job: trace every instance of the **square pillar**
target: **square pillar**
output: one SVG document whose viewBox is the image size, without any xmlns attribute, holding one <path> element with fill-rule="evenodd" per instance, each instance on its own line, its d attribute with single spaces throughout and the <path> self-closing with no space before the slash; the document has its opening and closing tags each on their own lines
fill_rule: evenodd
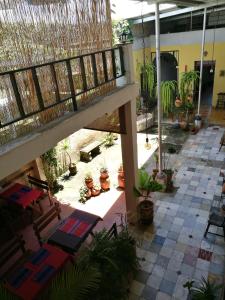
<svg viewBox="0 0 225 300">
<path fill-rule="evenodd" d="M 138 165 L 137 154 L 137 141 L 136 118 L 136 97 L 131 100 L 124 105 L 120 107 L 120 125 L 124 124 L 126 134 L 121 134 L 121 140 L 122 154 L 123 166 L 125 174 L 125 188 L 126 206 L 126 210 L 128 215 L 128 219 L 131 223 L 136 221 L 137 201 L 136 197 L 133 191 L 134 186 L 137 186 Z"/>
</svg>

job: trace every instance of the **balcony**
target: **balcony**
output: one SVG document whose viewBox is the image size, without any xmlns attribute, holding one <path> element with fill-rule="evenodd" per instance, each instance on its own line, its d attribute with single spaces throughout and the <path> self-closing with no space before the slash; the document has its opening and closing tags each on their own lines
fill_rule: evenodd
<svg viewBox="0 0 225 300">
<path fill-rule="evenodd" d="M 117 47 L 55 61 L 0 73 L 0 96 L 1 100 L 0 109 L 0 145 L 4 145 L 17 138 L 26 135 L 43 126 L 66 115 L 71 115 L 78 111 L 86 108 L 98 95 L 104 95 L 116 88 L 116 79 L 123 77 L 125 73 L 124 55 L 122 46 Z"/>
</svg>

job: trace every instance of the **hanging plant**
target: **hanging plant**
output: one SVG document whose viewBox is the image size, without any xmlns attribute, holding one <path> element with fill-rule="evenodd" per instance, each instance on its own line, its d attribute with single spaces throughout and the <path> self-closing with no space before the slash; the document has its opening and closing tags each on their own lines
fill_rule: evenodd
<svg viewBox="0 0 225 300">
<path fill-rule="evenodd" d="M 150 98 L 154 98 L 155 94 L 155 89 L 156 81 L 155 72 L 156 72 L 154 64 L 150 63 L 141 64 L 139 63 L 137 67 L 137 70 L 140 75 L 141 85 L 142 95 L 146 97 L 148 99 Z"/>
<path fill-rule="evenodd" d="M 192 71 L 182 73 L 180 82 L 180 86 L 179 90 L 181 99 L 184 103 L 186 102 L 188 97 L 190 97 L 190 95 L 192 95 L 194 88 L 194 87 L 196 83 L 199 78 L 199 72 L 197 71 L 192 70 Z"/>
<path fill-rule="evenodd" d="M 177 82 L 175 81 L 162 81 L 161 84 L 161 94 L 163 113 L 167 115 L 169 115 L 167 114 L 173 111 L 174 102 L 177 88 Z"/>
</svg>

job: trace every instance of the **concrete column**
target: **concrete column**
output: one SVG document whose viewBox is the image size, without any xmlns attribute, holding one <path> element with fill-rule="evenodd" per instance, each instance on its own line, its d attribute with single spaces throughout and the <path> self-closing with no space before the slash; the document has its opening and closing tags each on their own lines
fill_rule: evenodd
<svg viewBox="0 0 225 300">
<path fill-rule="evenodd" d="M 137 154 L 137 142 L 136 119 L 136 98 L 133 99 L 121 107 L 120 108 L 120 122 L 125 124 L 126 134 L 121 134 L 122 157 L 123 161 L 123 165 L 125 173 L 125 186 L 126 208 L 129 223 L 130 222 L 136 222 L 136 216 L 137 200 L 134 194 L 133 190 L 134 186 L 137 186 L 137 173 L 138 169 Z"/>
<path fill-rule="evenodd" d="M 127 84 L 131 84 L 135 82 L 135 78 L 134 67 L 133 57 L 132 44 L 126 44 L 124 45 L 123 46 L 124 60 L 124 64 L 126 73 L 125 74 Z"/>
<path fill-rule="evenodd" d="M 35 166 L 35 177 L 37 177 L 37 178 L 42 180 L 46 180 L 46 177 L 44 172 L 43 165 L 41 158 L 39 157 L 40 158 L 36 158 L 33 162 Z"/>
</svg>

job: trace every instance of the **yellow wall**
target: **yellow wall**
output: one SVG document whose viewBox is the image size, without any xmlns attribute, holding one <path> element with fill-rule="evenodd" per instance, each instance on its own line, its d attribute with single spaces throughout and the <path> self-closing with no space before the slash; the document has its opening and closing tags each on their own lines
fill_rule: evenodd
<svg viewBox="0 0 225 300">
<path fill-rule="evenodd" d="M 179 74 L 185 71 L 185 65 L 187 65 L 187 70 L 189 71 L 194 69 L 194 65 L 195 61 L 200 61 L 201 45 L 199 44 L 192 44 L 190 45 L 179 45 L 161 46 L 161 51 L 179 51 Z M 217 93 L 221 92 L 225 92 L 225 77 L 220 77 L 219 75 L 221 70 L 225 70 L 225 42 L 221 43 L 215 43 L 214 58 L 216 62 L 215 71 L 214 85 L 213 100 L 213 106 L 215 106 L 217 101 Z M 137 50 L 133 52 L 134 59 L 136 67 L 137 62 L 143 62 L 143 50 Z M 205 44 L 205 50 L 209 53 L 203 60 L 212 60 L 212 50 L 213 46 L 211 42 L 210 44 Z M 150 52 L 155 52 L 155 48 L 146 48 L 146 54 L 148 61 L 150 58 Z M 136 69 L 135 71 L 137 81 L 138 79 L 138 74 Z"/>
</svg>

